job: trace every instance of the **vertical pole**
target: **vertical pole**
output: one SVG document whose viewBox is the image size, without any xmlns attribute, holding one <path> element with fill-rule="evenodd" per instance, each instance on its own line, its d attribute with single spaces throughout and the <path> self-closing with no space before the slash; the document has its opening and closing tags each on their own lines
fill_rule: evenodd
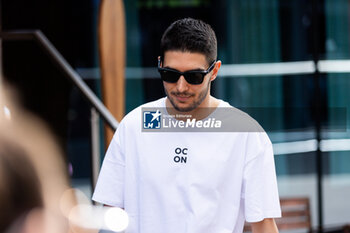
<svg viewBox="0 0 350 233">
<path fill-rule="evenodd" d="M 314 75 L 315 95 L 315 125 L 317 144 L 316 158 L 317 174 L 317 192 L 318 214 L 318 232 L 323 233 L 323 168 L 322 153 L 320 149 L 321 133 L 321 113 L 322 115 L 321 106 L 321 101 L 320 78 L 320 73 L 317 67 Z M 313 57 L 316 67 L 320 58 L 320 17 L 319 13 L 320 5 L 321 4 L 319 0 L 312 0 L 312 11 L 313 33 L 313 41 L 314 45 L 313 50 Z"/>
<path fill-rule="evenodd" d="M 119 121 L 124 117 L 125 105 L 125 71 L 126 43 L 126 32 L 124 4 L 122 0 L 101 0 L 100 7 L 98 29 L 99 48 L 101 75 L 101 82 L 103 101 L 105 105 L 115 118 Z M 114 131 L 105 126 L 106 148 L 113 137 Z"/>
<path fill-rule="evenodd" d="M 95 108 L 91 108 L 91 166 L 92 172 L 91 170 L 92 175 L 91 182 L 92 191 L 93 191 L 96 185 L 98 176 L 100 169 L 100 141 L 99 137 L 100 129 L 100 118 L 98 113 Z"/>
</svg>

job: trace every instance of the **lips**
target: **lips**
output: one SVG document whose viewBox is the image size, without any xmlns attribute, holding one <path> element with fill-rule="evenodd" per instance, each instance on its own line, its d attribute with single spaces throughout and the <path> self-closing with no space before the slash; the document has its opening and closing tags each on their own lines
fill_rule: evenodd
<svg viewBox="0 0 350 233">
<path fill-rule="evenodd" d="M 191 95 L 177 94 L 173 94 L 178 101 L 181 102 L 187 102 L 190 98 L 191 97 L 193 96 Z"/>
<path fill-rule="evenodd" d="M 190 97 L 176 96 L 177 100 L 180 102 L 186 102 L 189 98 Z"/>
</svg>

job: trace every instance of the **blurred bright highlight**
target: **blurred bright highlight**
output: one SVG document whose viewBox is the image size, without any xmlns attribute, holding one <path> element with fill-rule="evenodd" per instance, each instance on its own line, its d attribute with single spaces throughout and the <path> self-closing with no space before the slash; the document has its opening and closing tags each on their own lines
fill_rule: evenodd
<svg viewBox="0 0 350 233">
<path fill-rule="evenodd" d="M 6 119 L 10 120 L 11 118 L 11 112 L 8 107 L 4 106 L 3 108 Z"/>
<path fill-rule="evenodd" d="M 81 190 L 77 189 L 67 189 L 62 196 L 60 205 L 62 214 L 70 221 L 68 222 L 73 225 L 72 229 L 76 226 L 80 228 L 89 229 L 94 229 L 107 230 L 115 232 L 120 232 L 124 231 L 127 227 L 129 223 L 129 219 L 127 213 L 123 209 L 115 207 L 96 206 L 92 205 L 90 200 Z M 76 200 L 77 205 L 73 206 L 70 205 L 72 196 L 74 196 Z"/>
<path fill-rule="evenodd" d="M 115 231 L 117 232 L 124 231 L 127 227 L 129 223 L 129 219 L 127 214 L 123 209 L 114 207 L 108 209 L 105 214 L 105 223 L 109 230 Z"/>
</svg>

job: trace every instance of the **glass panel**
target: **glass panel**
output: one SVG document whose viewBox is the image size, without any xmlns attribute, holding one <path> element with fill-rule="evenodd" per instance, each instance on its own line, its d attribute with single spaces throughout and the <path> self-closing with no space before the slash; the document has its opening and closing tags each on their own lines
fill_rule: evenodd
<svg viewBox="0 0 350 233">
<path fill-rule="evenodd" d="M 343 225 L 349 223 L 350 213 L 348 210 L 350 206 L 349 200 L 350 192 L 350 138 L 349 123 L 345 128 L 347 132 L 329 133 L 324 133 L 323 137 L 325 144 L 324 150 L 327 150 L 324 156 L 325 170 L 326 174 L 324 180 L 324 203 L 325 223 L 328 225 Z M 349 1 L 343 0 L 339 0 L 335 2 L 330 0 L 325 0 L 326 27 L 326 58 L 339 60 L 344 59 L 349 59 L 349 51 L 350 47 L 349 40 Z M 338 74 L 330 73 L 327 80 L 327 90 L 328 94 L 327 103 L 329 108 L 340 107 L 347 109 L 346 118 L 348 123 L 350 119 L 349 109 L 350 105 L 350 96 L 349 92 L 350 82 L 350 75 L 345 73 Z M 329 116 L 329 121 L 335 123 L 339 122 L 339 115 L 333 114 Z"/>
<path fill-rule="evenodd" d="M 225 1 L 225 8 L 226 14 L 220 14 L 219 17 L 220 22 L 227 22 L 222 25 L 224 26 L 218 25 L 219 29 L 218 33 L 224 34 L 226 38 L 223 38 L 224 44 L 220 40 L 220 34 L 219 35 L 219 57 L 226 63 L 248 63 L 271 62 L 277 62 L 281 60 L 280 41 L 279 6 L 277 0 L 235 0 L 233 1 Z M 226 29 L 225 32 L 221 29 Z"/>
<path fill-rule="evenodd" d="M 350 56 L 349 51 L 349 4 L 347 0 L 340 0 L 334 1 L 330 0 L 326 0 L 325 3 L 326 25 L 326 59 L 349 59 Z"/>
</svg>

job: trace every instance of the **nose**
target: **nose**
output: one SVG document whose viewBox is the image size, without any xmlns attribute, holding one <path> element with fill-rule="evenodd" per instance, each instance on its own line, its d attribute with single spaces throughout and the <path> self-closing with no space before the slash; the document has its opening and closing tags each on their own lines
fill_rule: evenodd
<svg viewBox="0 0 350 233">
<path fill-rule="evenodd" d="M 182 92 L 187 91 L 188 88 L 188 84 L 183 75 L 182 74 L 176 84 L 176 87 L 178 92 Z"/>
</svg>

